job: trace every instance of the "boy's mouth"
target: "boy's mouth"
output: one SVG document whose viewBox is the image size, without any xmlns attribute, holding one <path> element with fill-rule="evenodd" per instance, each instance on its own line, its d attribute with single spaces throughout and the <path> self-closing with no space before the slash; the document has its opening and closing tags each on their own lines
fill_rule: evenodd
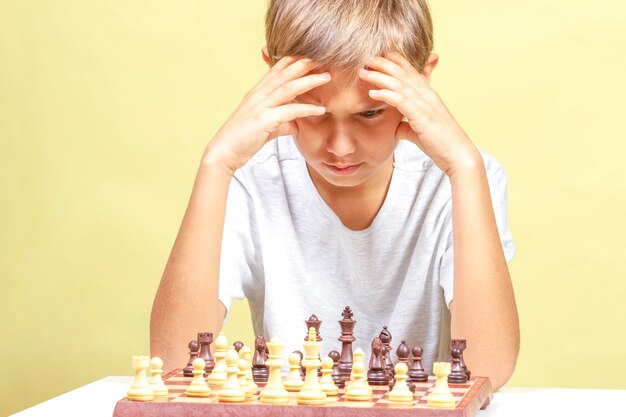
<svg viewBox="0 0 626 417">
<path fill-rule="evenodd" d="M 353 173 L 361 167 L 362 163 L 360 164 L 353 165 L 337 166 L 324 163 L 329 169 L 332 173 L 339 175 L 349 175 Z"/>
</svg>

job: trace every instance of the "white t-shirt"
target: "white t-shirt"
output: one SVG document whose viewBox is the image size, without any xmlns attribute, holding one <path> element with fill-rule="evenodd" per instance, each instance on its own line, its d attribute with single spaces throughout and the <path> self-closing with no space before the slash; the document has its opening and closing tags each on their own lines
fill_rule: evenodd
<svg viewBox="0 0 626 417">
<path fill-rule="evenodd" d="M 219 298 L 228 311 L 232 299 L 248 299 L 255 333 L 269 338 L 276 337 L 285 343 L 285 356 L 294 350 L 301 350 L 307 331 L 305 321 L 313 313 L 321 320 L 322 354 L 341 349 L 339 320 L 344 306 L 351 306 L 356 321 L 354 349 L 361 347 L 369 360 L 371 341 L 387 325 L 392 335 L 393 359 L 401 339 L 411 347 L 419 343 L 424 351 L 424 367 L 430 372 L 433 362 L 449 349 L 449 305 L 453 297 L 453 260 L 451 190 L 448 178 L 415 144 L 401 140 L 394 153 L 394 168 L 386 199 L 371 225 L 366 230 L 354 231 L 347 228 L 319 195 L 308 173 L 305 161 L 290 136 L 283 136 L 266 144 L 245 166 L 235 172 L 228 194 L 220 269 Z M 486 168 L 497 225 L 507 262 L 512 259 L 515 250 L 507 224 L 507 182 L 505 169 L 492 157 L 481 151 Z"/>
</svg>

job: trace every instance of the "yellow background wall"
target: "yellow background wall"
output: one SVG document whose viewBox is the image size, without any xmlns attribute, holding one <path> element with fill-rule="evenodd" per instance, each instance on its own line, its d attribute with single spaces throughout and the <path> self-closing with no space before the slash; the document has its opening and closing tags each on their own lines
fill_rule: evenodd
<svg viewBox="0 0 626 417">
<path fill-rule="evenodd" d="M 148 321 L 152 299 L 185 208 L 199 158 L 208 140 L 266 69 L 262 60 L 264 0 L 155 2 L 146 0 L 70 1 L 1 0 L 0 5 L 0 202 L 1 345 L 0 412 L 3 416 L 107 375 L 131 374 L 130 355 L 148 352 Z M 442 58 L 432 84 L 478 145 L 502 161 L 509 174 L 510 225 L 519 253 L 510 266 L 517 294 L 522 326 L 522 349 L 512 385 L 613 388 L 625 388 L 625 297 L 626 129 L 624 125 L 626 86 L 626 4 L 615 1 L 544 0 L 515 3 L 496 0 L 432 1 L 437 51 Z M 229 337 L 252 341 L 246 303 L 238 303 L 226 327 Z"/>
</svg>

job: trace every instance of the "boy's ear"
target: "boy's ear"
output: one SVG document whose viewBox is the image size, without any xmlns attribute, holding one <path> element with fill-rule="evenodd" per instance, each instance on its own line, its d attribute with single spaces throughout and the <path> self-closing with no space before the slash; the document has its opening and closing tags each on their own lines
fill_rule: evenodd
<svg viewBox="0 0 626 417">
<path fill-rule="evenodd" d="M 271 69 L 272 66 L 267 49 L 267 46 L 263 46 L 262 49 L 262 55 L 263 59 Z"/>
<path fill-rule="evenodd" d="M 439 57 L 436 53 L 431 53 L 428 60 L 423 69 L 422 73 L 427 80 L 430 85 L 432 71 L 434 70 L 439 61 Z"/>
</svg>

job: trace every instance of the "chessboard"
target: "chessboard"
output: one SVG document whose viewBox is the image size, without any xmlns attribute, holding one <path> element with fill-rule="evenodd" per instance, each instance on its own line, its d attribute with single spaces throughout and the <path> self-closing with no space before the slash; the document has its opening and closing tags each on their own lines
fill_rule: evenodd
<svg viewBox="0 0 626 417">
<path fill-rule="evenodd" d="M 276 405 L 261 403 L 258 392 L 252 398 L 240 403 L 229 403 L 219 402 L 217 396 L 218 390 L 213 388 L 210 397 L 190 397 L 184 393 L 193 378 L 184 376 L 181 368 L 165 375 L 163 379 L 169 390 L 168 396 L 160 397 L 148 402 L 129 401 L 125 398 L 118 401 L 112 417 L 151 417 L 198 416 L 271 417 L 275 416 L 294 417 L 341 417 L 364 416 L 397 417 L 405 416 L 420 417 L 471 417 L 489 404 L 493 394 L 491 382 L 488 377 L 473 377 L 465 384 L 448 384 L 457 402 L 454 409 L 435 409 L 427 407 L 427 398 L 435 382 L 435 378 L 431 376 L 428 382 L 415 382 L 414 401 L 409 403 L 392 403 L 386 398 L 389 390 L 386 386 L 373 386 L 372 401 L 347 401 L 343 395 L 343 389 L 339 389 L 339 396 L 329 396 L 325 405 L 297 405 L 296 393 L 290 393 L 290 400 L 288 404 Z"/>
</svg>

